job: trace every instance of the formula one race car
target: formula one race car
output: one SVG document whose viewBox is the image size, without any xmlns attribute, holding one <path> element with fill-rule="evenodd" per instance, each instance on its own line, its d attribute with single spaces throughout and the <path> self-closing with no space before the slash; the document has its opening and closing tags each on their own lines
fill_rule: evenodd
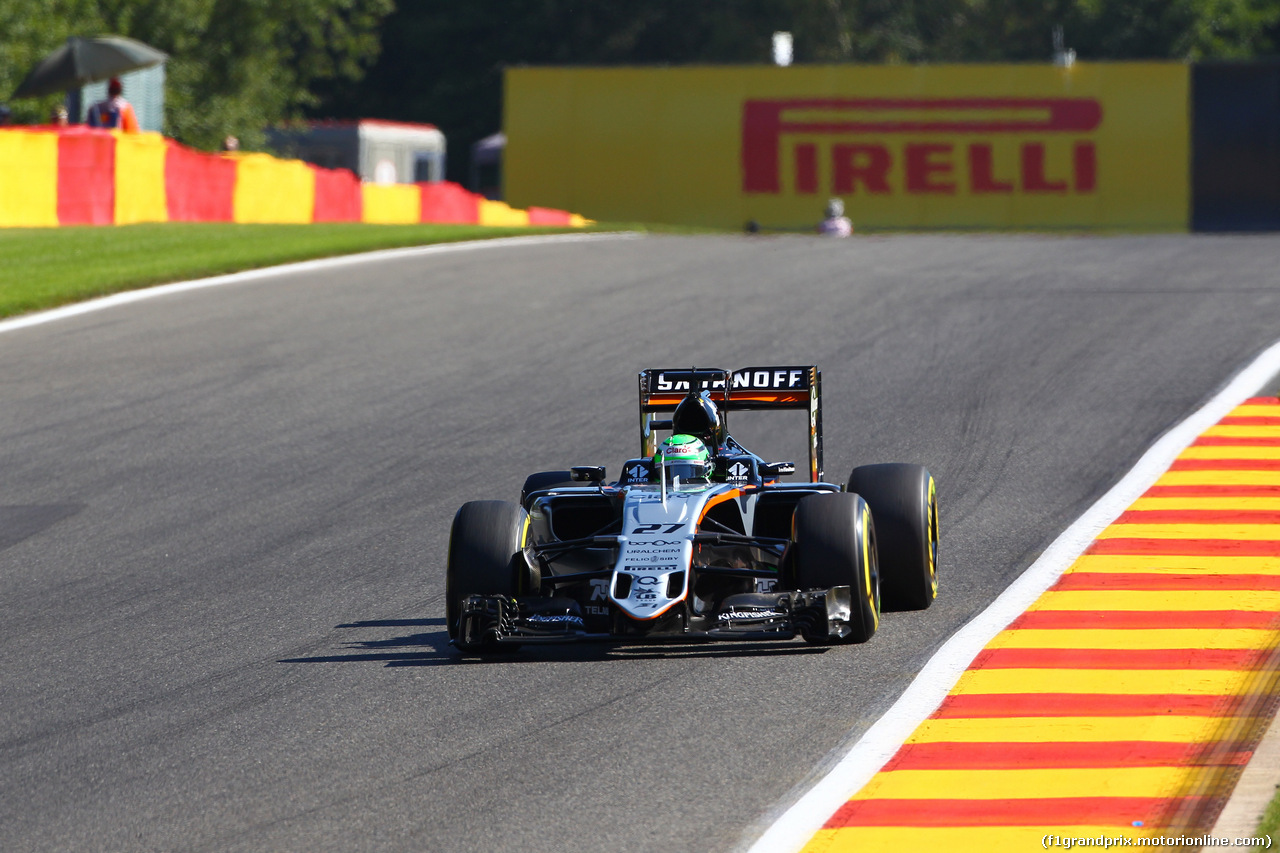
<svg viewBox="0 0 1280 853">
<path fill-rule="evenodd" d="M 465 653 L 505 651 L 522 644 L 576 641 L 785 640 L 799 635 L 811 643 L 860 643 L 872 638 L 882 610 L 921 610 L 936 598 L 938 526 L 935 483 L 920 465 L 892 463 L 856 467 L 844 487 L 822 481 L 821 374 L 815 366 L 720 369 L 645 370 L 639 374 L 641 456 L 625 462 L 617 482 L 605 483 L 605 468 L 590 466 L 533 474 L 526 480 L 519 503 L 475 500 L 459 509 L 452 526 L 446 576 L 447 621 L 452 644 Z M 766 462 L 730 437 L 725 420 L 729 411 L 808 409 L 808 482 L 781 482 L 797 467 L 791 462 Z M 658 431 L 672 432 L 660 445 Z"/>
</svg>

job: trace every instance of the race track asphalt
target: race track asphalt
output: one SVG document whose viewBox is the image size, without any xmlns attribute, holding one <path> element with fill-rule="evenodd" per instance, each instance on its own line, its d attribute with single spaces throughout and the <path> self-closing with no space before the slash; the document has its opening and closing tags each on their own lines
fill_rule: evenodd
<svg viewBox="0 0 1280 853">
<path fill-rule="evenodd" d="M 818 238 L 656 237 L 538 245 L 394 260 L 169 296 L 0 335 L 0 849 L 19 851 L 729 851 L 740 847 L 893 701 L 936 647 L 988 602 L 1152 443 L 1280 334 L 1280 238 L 1233 236 L 916 236 Z M 812 363 L 824 369 L 827 477 L 842 481 L 855 463 L 922 461 L 938 479 L 942 522 L 941 597 L 927 613 L 887 615 L 870 645 L 833 648 L 778 644 L 542 648 L 491 662 L 460 661 L 445 643 L 443 569 L 451 515 L 467 499 L 515 498 L 526 473 L 573 464 L 617 465 L 638 451 L 635 372 L 651 366 Z M 803 415 L 736 415 L 730 427 L 768 455 L 803 459 Z"/>
</svg>

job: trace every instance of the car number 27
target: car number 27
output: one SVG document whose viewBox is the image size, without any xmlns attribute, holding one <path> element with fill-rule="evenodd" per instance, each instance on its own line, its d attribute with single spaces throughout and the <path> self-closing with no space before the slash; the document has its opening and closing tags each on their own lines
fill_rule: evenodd
<svg viewBox="0 0 1280 853">
<path fill-rule="evenodd" d="M 664 524 L 658 524 L 657 523 L 640 525 L 632 530 L 630 535 L 644 535 L 660 533 L 670 534 L 675 533 L 684 527 L 684 523 Z"/>
</svg>

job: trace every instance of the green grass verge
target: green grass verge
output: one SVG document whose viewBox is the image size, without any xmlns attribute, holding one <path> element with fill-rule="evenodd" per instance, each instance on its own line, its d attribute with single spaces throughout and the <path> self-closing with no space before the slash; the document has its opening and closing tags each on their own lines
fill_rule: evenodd
<svg viewBox="0 0 1280 853">
<path fill-rule="evenodd" d="M 497 228 L 468 225 L 369 225 L 353 223 L 290 225 L 241 225 L 225 223 L 167 223 L 146 225 L 36 229 L 0 229 L 0 268 L 8 271 L 0 280 L 0 318 L 156 284 L 185 280 L 315 258 L 443 242 L 578 230 L 557 228 Z M 618 230 L 618 226 L 594 226 L 589 230 Z"/>
<path fill-rule="evenodd" d="M 1270 837 L 1275 838 L 1280 828 L 1280 793 L 1277 793 L 1266 808 L 1259 825 L 1254 833 L 1254 837 Z"/>
</svg>

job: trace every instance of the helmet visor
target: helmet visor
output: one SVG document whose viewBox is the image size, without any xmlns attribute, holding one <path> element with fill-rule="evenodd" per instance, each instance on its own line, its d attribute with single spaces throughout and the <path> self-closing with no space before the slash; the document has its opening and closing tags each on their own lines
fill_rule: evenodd
<svg viewBox="0 0 1280 853">
<path fill-rule="evenodd" d="M 710 466 L 704 463 L 681 461 L 672 461 L 665 463 L 666 477 L 668 482 L 677 477 L 683 482 L 708 478 Z"/>
</svg>

